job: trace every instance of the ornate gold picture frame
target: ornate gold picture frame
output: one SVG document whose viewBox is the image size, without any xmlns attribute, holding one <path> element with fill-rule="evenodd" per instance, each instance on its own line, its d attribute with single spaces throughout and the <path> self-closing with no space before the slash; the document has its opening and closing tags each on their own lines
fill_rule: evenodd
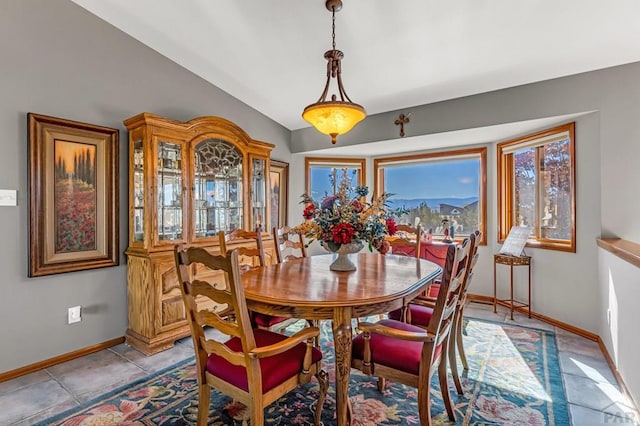
<svg viewBox="0 0 640 426">
<path fill-rule="evenodd" d="M 287 214 L 288 200 L 288 184 L 289 164 L 285 162 L 274 160 L 270 160 L 270 180 L 271 202 L 271 222 L 269 230 L 275 227 L 279 229 L 287 225 L 288 218 Z"/>
<path fill-rule="evenodd" d="M 29 135 L 29 176 L 30 246 L 28 276 L 33 277 L 81 270 L 115 266 L 119 264 L 118 175 L 118 130 L 39 114 L 28 113 Z"/>
</svg>

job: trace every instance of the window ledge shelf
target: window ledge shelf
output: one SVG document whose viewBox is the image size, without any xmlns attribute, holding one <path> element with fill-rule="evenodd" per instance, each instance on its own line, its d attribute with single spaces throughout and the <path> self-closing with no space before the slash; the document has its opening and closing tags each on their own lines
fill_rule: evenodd
<svg viewBox="0 0 640 426">
<path fill-rule="evenodd" d="M 596 239 L 598 246 L 612 253 L 618 257 L 630 263 L 635 266 L 640 268 L 640 244 L 635 243 L 627 240 L 614 238 L 610 238 L 606 239 Z"/>
</svg>

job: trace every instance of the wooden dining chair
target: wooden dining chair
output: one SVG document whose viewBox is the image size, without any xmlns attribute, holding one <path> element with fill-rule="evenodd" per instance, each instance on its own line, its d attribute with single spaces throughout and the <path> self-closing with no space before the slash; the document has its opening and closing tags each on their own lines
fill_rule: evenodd
<svg viewBox="0 0 640 426">
<path fill-rule="evenodd" d="M 295 233 L 296 239 L 292 239 L 290 233 L 290 227 L 286 226 L 279 229 L 277 227 L 273 227 L 272 232 L 274 243 L 274 249 L 276 256 L 277 263 L 282 263 L 288 260 L 307 257 L 304 235 L 300 232 Z"/>
<path fill-rule="evenodd" d="M 248 231 L 240 229 L 236 229 L 230 232 L 220 231 L 218 234 L 220 249 L 220 253 L 224 255 L 229 249 L 233 244 L 233 248 L 238 250 L 241 270 L 258 267 L 262 267 L 266 266 L 266 259 L 264 250 L 264 246 L 262 238 L 262 228 L 258 225 L 254 231 Z"/>
<path fill-rule="evenodd" d="M 315 412 L 314 423 L 319 426 L 321 413 L 328 386 L 327 373 L 321 368 L 322 352 L 313 346 L 313 339 L 319 336 L 319 328 L 307 327 L 290 337 L 266 330 L 252 328 L 244 295 L 237 250 L 229 251 L 224 255 L 213 255 L 202 248 L 176 246 L 174 250 L 176 267 L 182 296 L 191 330 L 195 352 L 198 381 L 198 426 L 208 424 L 211 386 L 247 406 L 250 416 L 251 425 L 264 425 L 264 408 L 298 386 L 309 382 L 314 374 L 319 382 L 319 394 Z M 197 299 L 209 299 L 215 302 L 229 305 L 235 313 L 234 321 L 210 311 L 198 309 Z M 210 275 L 217 278 L 206 281 L 191 276 L 192 264 L 204 266 L 207 270 L 224 272 Z M 204 327 L 212 327 L 230 338 L 224 342 L 205 336 Z"/>
<path fill-rule="evenodd" d="M 418 224 L 415 228 L 409 225 L 399 224 L 397 227 L 397 231 L 395 235 L 388 238 L 386 240 L 389 244 L 389 252 L 393 254 L 420 257 L 422 238 L 422 227 Z"/>
<path fill-rule="evenodd" d="M 399 224 L 395 235 L 386 239 L 389 244 L 389 252 L 396 255 L 420 257 L 422 240 L 422 229 L 419 223 L 415 228 L 409 225 Z M 405 317 L 407 306 L 401 308 L 388 313 L 388 317 L 399 320 Z"/>
<path fill-rule="evenodd" d="M 477 263 L 479 255 L 478 251 L 478 247 L 482 237 L 481 231 L 475 231 L 470 237 L 470 245 L 468 259 L 466 266 L 465 276 L 460 288 L 453 334 L 449 357 L 450 362 L 453 366 L 451 369 L 457 391 L 462 394 L 461 385 L 457 371 L 457 364 L 455 354 L 459 355 L 463 366 L 463 370 L 468 370 L 468 363 L 464 349 L 463 338 L 464 311 L 468 298 L 467 296 L 474 268 Z"/>
<path fill-rule="evenodd" d="M 352 354 L 352 366 L 366 374 L 378 376 L 378 388 L 382 393 L 386 379 L 398 382 L 418 389 L 418 411 L 421 425 L 431 425 L 431 410 L 430 380 L 437 367 L 441 393 L 449 419 L 455 422 L 455 414 L 448 387 L 447 374 L 447 356 L 450 332 L 452 328 L 457 301 L 457 289 L 464 274 L 464 269 L 455 274 L 455 267 L 468 253 L 467 247 L 451 245 L 448 249 L 442 281 L 442 292 L 438 295 L 431 322 L 427 330 L 398 320 L 387 319 L 372 323 L 361 322 L 357 327 L 363 332 L 353 339 Z"/>
<path fill-rule="evenodd" d="M 228 234 L 221 230 L 219 234 L 220 252 L 224 254 L 227 252 L 230 245 L 234 243 L 234 249 L 238 250 L 239 259 L 241 259 L 241 272 L 251 268 L 263 267 L 267 265 L 261 226 L 257 226 L 255 231 L 248 231 L 237 229 Z M 286 327 L 288 318 L 255 312 L 251 312 L 250 316 L 254 327 L 275 331 Z"/>
<path fill-rule="evenodd" d="M 451 335 L 448 353 L 450 369 L 457 393 L 462 395 L 463 391 L 457 366 L 456 353 L 460 355 L 464 370 L 468 370 L 468 365 L 463 344 L 463 313 L 467 298 L 467 294 L 474 266 L 477 262 L 478 256 L 477 250 L 481 237 L 481 233 L 477 232 L 472 234 L 462 242 L 462 246 L 468 246 L 468 254 L 456 268 L 465 271 L 458 289 L 458 298 L 454 320 L 453 329 Z M 441 282 L 434 286 L 430 287 L 430 291 L 426 297 L 419 297 L 413 300 L 409 305 L 406 316 L 406 322 L 426 329 L 429 325 L 433 314 L 437 297 L 441 289 Z"/>
<path fill-rule="evenodd" d="M 301 231 L 295 233 L 295 239 L 291 239 L 290 227 L 286 226 L 279 229 L 277 227 L 273 227 L 272 231 L 277 262 L 279 263 L 307 257 L 306 247 L 304 235 Z M 279 327 L 286 326 L 300 320 L 297 318 L 292 318 L 282 323 L 282 325 L 278 324 Z M 319 326 L 319 320 L 305 320 L 309 325 L 317 327 Z M 320 346 L 319 339 L 316 339 L 314 343 L 316 347 Z"/>
<path fill-rule="evenodd" d="M 295 239 L 291 239 L 290 228 L 291 227 L 285 226 L 281 228 L 273 227 L 272 232 L 274 244 L 274 250 L 277 263 L 281 263 L 306 257 L 307 255 L 305 244 L 304 235 L 300 232 L 295 233 Z M 285 327 L 298 321 L 298 318 L 290 318 L 281 323 L 277 323 L 279 327 Z M 318 326 L 318 321 L 308 321 L 308 323 L 313 326 Z M 319 339 L 316 339 L 315 346 L 319 348 Z M 262 320 L 266 323 L 268 321 Z"/>
</svg>

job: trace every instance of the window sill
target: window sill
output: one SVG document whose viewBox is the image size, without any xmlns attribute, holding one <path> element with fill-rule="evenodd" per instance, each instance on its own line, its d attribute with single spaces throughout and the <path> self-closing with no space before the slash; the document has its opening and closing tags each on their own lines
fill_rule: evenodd
<svg viewBox="0 0 640 426">
<path fill-rule="evenodd" d="M 569 241 L 565 242 L 558 242 L 558 240 L 544 240 L 528 239 L 526 243 L 525 248 L 560 251 L 574 253 L 576 252 L 575 246 Z M 504 238 L 498 241 L 499 244 L 504 244 L 506 237 L 505 235 Z"/>
<path fill-rule="evenodd" d="M 640 267 L 640 244 L 639 244 L 626 240 L 614 238 L 606 239 L 596 239 L 597 245 L 605 250 L 606 250 L 637 267 Z"/>
</svg>

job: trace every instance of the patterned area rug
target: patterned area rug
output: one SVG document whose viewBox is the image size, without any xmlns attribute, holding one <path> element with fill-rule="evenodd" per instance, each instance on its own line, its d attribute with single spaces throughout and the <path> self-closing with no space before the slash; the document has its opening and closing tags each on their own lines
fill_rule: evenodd
<svg viewBox="0 0 640 426">
<path fill-rule="evenodd" d="M 456 425 L 492 424 L 497 425 L 570 425 L 565 394 L 560 372 L 555 335 L 549 331 L 491 322 L 471 318 L 466 320 L 464 341 L 470 369 L 462 376 L 464 396 L 457 395 L 451 381 L 450 387 L 457 418 Z M 38 424 L 43 425 L 186 425 L 196 423 L 197 407 L 197 388 L 193 358 L 126 386 Z M 388 381 L 383 394 L 377 390 L 376 379 L 352 370 L 350 388 L 355 425 L 419 425 L 415 389 Z M 311 383 L 297 389 L 267 408 L 265 423 L 273 425 L 312 424 L 317 397 L 318 386 L 314 379 Z M 240 425 L 247 414 L 245 408 L 224 395 L 213 391 L 212 396 L 209 425 Z M 444 411 L 436 373 L 432 381 L 432 414 L 435 425 L 452 424 Z M 333 348 L 329 321 L 322 324 L 322 345 L 325 356 L 325 367 L 333 383 Z M 335 395 L 331 386 L 321 415 L 324 425 L 335 424 Z"/>
</svg>

